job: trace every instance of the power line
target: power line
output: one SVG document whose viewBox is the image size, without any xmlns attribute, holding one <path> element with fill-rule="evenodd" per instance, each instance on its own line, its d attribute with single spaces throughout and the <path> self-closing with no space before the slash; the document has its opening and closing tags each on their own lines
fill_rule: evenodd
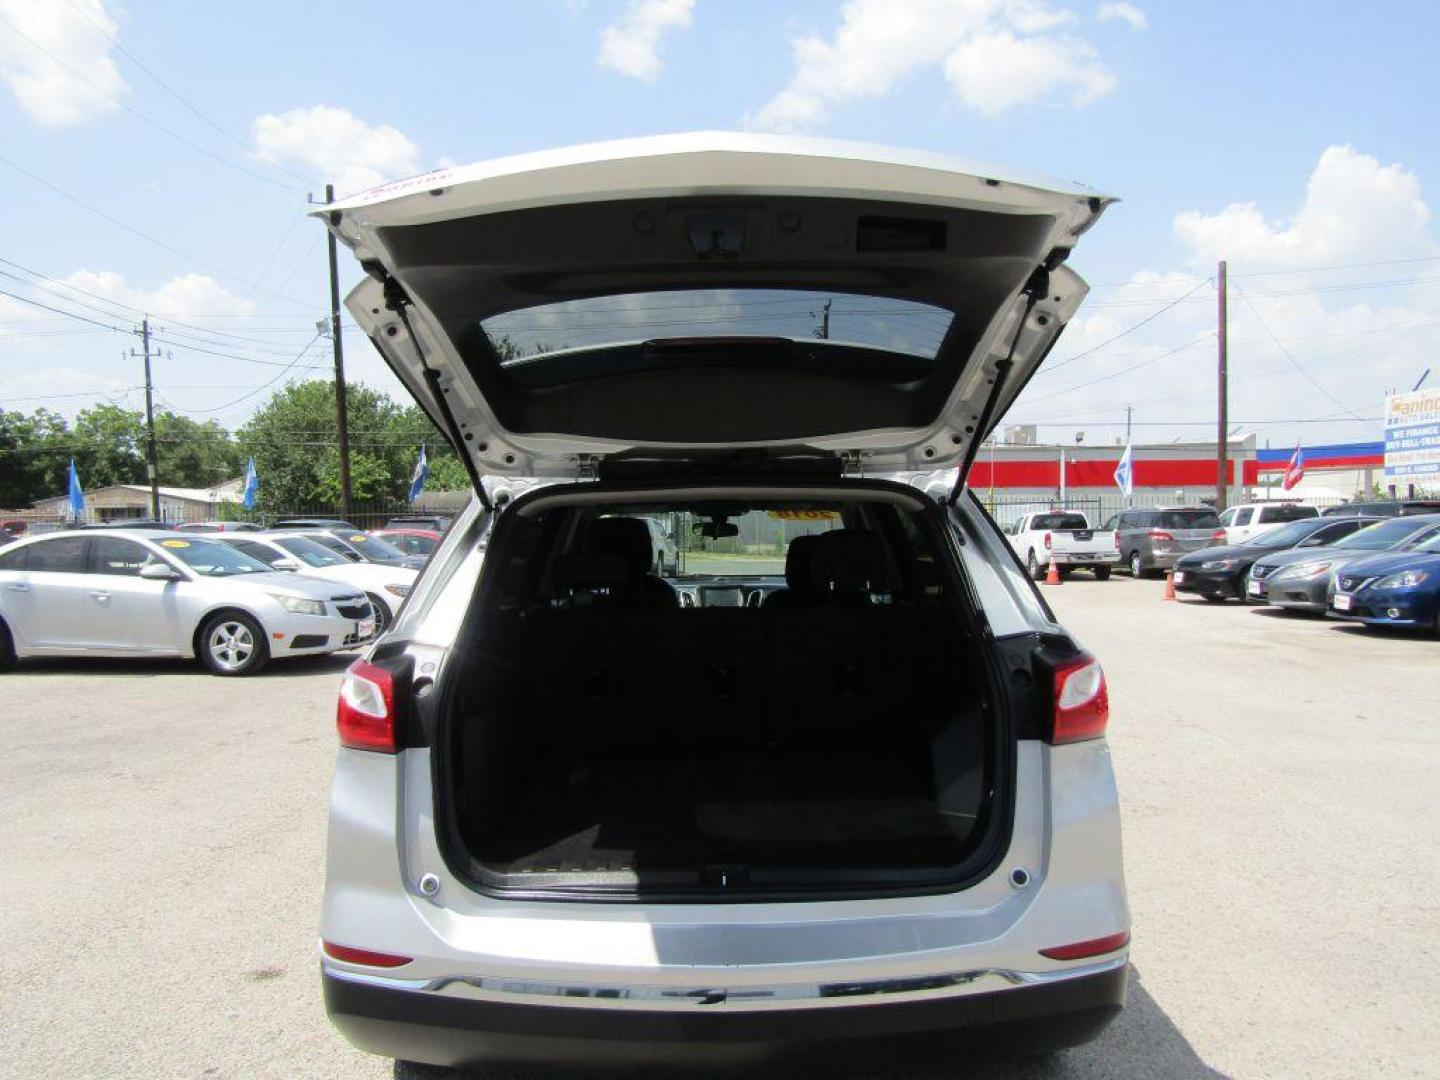
<svg viewBox="0 0 1440 1080">
<path fill-rule="evenodd" d="M 1189 349 L 1214 337 L 1214 331 L 1207 332 L 1183 345 L 1173 348 L 1115 372 L 1104 375 L 1080 384 L 1037 397 L 1028 399 L 1027 404 L 1032 404 L 1073 393 L 1105 381 L 1120 377 L 1146 366 Z"/>
<path fill-rule="evenodd" d="M 321 337 L 319 330 L 287 366 L 262 385 L 216 407 L 203 409 L 184 409 L 180 411 L 198 414 L 211 414 L 220 412 L 255 396 L 272 386 L 282 378 L 293 371 L 299 362 Z"/>
<path fill-rule="evenodd" d="M 1045 365 L 1038 374 L 1042 375 L 1056 370 L 1093 354 L 1136 331 L 1188 298 L 1209 282 L 1211 278 L 1205 278 L 1188 291 L 1145 318 L 1121 331 L 1110 338 L 1086 350 L 1050 365 Z"/>
</svg>

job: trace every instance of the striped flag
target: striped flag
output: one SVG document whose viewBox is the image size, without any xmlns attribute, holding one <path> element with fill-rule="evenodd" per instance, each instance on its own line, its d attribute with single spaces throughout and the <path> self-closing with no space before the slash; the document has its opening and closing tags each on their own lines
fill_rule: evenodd
<svg viewBox="0 0 1440 1080">
<path fill-rule="evenodd" d="M 1305 472 L 1305 462 L 1302 448 L 1297 441 L 1297 445 L 1288 463 L 1284 474 L 1282 486 L 1284 490 L 1288 491 L 1292 489 L 1303 479 Z"/>
</svg>

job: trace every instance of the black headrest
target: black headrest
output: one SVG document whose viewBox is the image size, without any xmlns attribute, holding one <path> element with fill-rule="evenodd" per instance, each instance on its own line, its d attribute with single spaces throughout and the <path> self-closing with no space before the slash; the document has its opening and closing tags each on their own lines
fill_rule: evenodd
<svg viewBox="0 0 1440 1080">
<path fill-rule="evenodd" d="M 618 556 L 634 580 L 649 573 L 654 561 L 654 551 L 649 531 L 644 519 L 611 517 L 599 519 L 592 523 L 589 535 L 589 553 L 596 555 Z"/>
<path fill-rule="evenodd" d="M 819 547 L 820 535 L 801 535 L 791 541 L 787 550 L 785 565 L 785 575 L 787 586 L 792 592 L 803 593 L 815 593 L 818 584 L 815 575 L 815 565 Z"/>
<path fill-rule="evenodd" d="M 866 592 L 887 592 L 890 585 L 883 543 L 877 534 L 863 531 L 839 530 L 824 534 L 816 556 L 816 575 L 822 584 L 837 593 L 851 595 Z"/>
<path fill-rule="evenodd" d="M 582 553 L 561 556 L 556 561 L 554 572 L 554 584 L 560 590 L 615 588 L 630 584 L 634 579 L 625 563 L 615 555 Z"/>
</svg>

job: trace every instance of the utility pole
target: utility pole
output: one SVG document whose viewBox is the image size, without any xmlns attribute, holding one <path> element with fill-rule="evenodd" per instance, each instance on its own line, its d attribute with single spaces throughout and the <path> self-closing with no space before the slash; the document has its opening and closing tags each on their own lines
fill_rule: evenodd
<svg viewBox="0 0 1440 1080">
<path fill-rule="evenodd" d="M 334 232 L 327 230 L 327 238 L 331 311 L 330 322 L 335 377 L 341 495 L 344 518 L 348 521 L 352 518 L 352 493 L 346 388 L 341 330 L 339 289 L 337 261 L 337 246 Z M 334 184 L 327 184 L 325 190 L 326 204 L 334 203 Z"/>
<path fill-rule="evenodd" d="M 1133 412 L 1133 406 L 1127 404 L 1126 409 L 1126 418 L 1125 439 L 1127 447 L 1131 444 L 1132 416 Z"/>
<path fill-rule="evenodd" d="M 1221 513 L 1226 509 L 1228 501 L 1228 362 L 1227 339 L 1227 261 L 1221 260 L 1218 265 L 1217 285 L 1218 289 L 1217 330 L 1218 352 L 1218 417 L 1217 440 L 1217 491 L 1216 510 Z"/>
<path fill-rule="evenodd" d="M 144 368 L 145 407 L 147 435 L 147 469 L 151 500 L 151 516 L 153 520 L 161 520 L 160 498 L 158 481 L 157 450 L 155 434 L 153 406 L 153 386 L 151 364 L 150 334 L 148 316 L 144 316 L 140 330 Z M 136 354 L 132 349 L 130 354 L 133 358 Z"/>
<path fill-rule="evenodd" d="M 826 301 L 822 308 L 821 321 L 821 325 L 816 332 L 816 337 L 823 340 L 829 340 L 830 314 L 833 298 Z"/>
</svg>

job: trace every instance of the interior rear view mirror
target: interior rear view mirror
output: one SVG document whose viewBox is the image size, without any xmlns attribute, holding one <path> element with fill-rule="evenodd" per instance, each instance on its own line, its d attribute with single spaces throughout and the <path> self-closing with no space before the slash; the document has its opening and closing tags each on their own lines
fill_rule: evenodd
<svg viewBox="0 0 1440 1080">
<path fill-rule="evenodd" d="M 727 521 L 713 521 L 697 524 L 693 527 L 696 532 L 709 539 L 715 539 L 737 537 L 740 531 L 738 524 Z"/>
</svg>

